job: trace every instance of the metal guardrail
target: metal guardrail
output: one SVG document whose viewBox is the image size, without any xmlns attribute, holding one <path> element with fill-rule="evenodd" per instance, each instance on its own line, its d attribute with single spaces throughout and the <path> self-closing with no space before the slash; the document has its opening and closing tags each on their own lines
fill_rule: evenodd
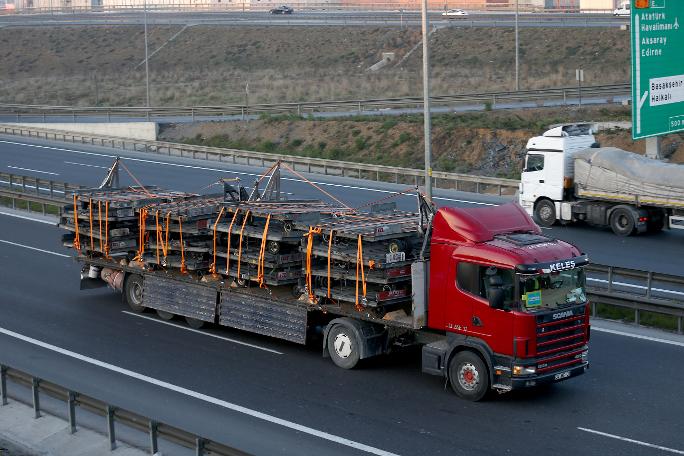
<svg viewBox="0 0 684 456">
<path fill-rule="evenodd" d="M 638 325 L 641 321 L 641 313 L 645 311 L 669 315 L 677 319 L 677 333 L 684 334 L 684 277 L 680 276 L 595 264 L 590 264 L 586 270 L 594 275 L 589 281 L 588 291 L 592 297 L 592 311 L 593 317 L 597 315 L 596 303 L 602 303 L 634 310 L 634 323 Z"/>
<path fill-rule="evenodd" d="M 592 314 L 597 317 L 597 304 L 602 303 L 634 310 L 634 322 L 639 325 L 641 319 L 641 312 L 656 312 L 677 318 L 677 330 L 680 334 L 684 333 L 684 276 L 679 276 L 597 264 L 591 264 L 585 269 L 591 276 L 588 280 L 587 291 L 592 301 Z M 19 207 L 14 201 L 28 201 L 60 206 L 69 202 L 68 192 L 84 186 L 58 182 L 37 178 L 0 173 L 0 197 L 11 198 L 15 207 Z M 12 189 L 8 184 L 14 182 Z"/>
<path fill-rule="evenodd" d="M 100 116 L 108 121 L 118 118 L 142 118 L 150 120 L 179 117 L 184 117 L 193 119 L 235 117 L 246 118 L 254 114 L 306 116 L 311 113 L 355 112 L 361 115 L 365 113 L 394 109 L 422 109 L 423 102 L 422 97 L 397 97 L 392 98 L 353 100 L 338 100 L 242 105 L 175 107 L 89 107 L 9 104 L 0 104 L 0 115 L 10 115 L 20 122 L 22 116 L 40 117 L 44 121 L 57 116 L 68 116 L 75 121 L 80 117 Z M 582 97 L 586 98 L 601 96 L 609 98 L 631 94 L 631 85 L 626 83 L 583 87 L 566 87 L 505 92 L 487 92 L 468 94 L 439 95 L 431 97 L 432 107 L 446 107 L 479 103 L 485 109 L 493 108 L 501 104 L 515 102 L 534 102 L 538 104 L 544 101 L 563 100 L 564 105 L 570 99 Z"/>
<path fill-rule="evenodd" d="M 411 185 L 424 185 L 424 170 L 331 160 L 239 150 L 181 144 L 177 143 L 128 139 L 119 137 L 97 136 L 32 127 L 20 126 L 8 124 L 0 124 L 0 134 L 7 134 L 77 143 L 105 146 L 127 150 L 152 153 L 175 157 L 181 157 L 229 163 L 264 167 L 272 165 L 278 161 L 282 161 L 298 172 L 302 172 L 363 179 Z M 433 171 L 433 187 L 495 195 L 512 195 L 517 191 L 519 184 L 518 180 Z"/>
<path fill-rule="evenodd" d="M 74 434 L 77 430 L 77 424 L 76 413 L 77 407 L 105 418 L 108 432 L 107 436 L 111 451 L 115 450 L 117 445 L 116 430 L 117 423 L 139 431 L 148 433 L 150 454 L 156 454 L 159 450 L 158 439 L 164 439 L 187 448 L 192 449 L 197 456 L 209 455 L 228 456 L 247 456 L 244 452 L 160 422 L 88 396 L 79 393 L 13 368 L 0 364 L 0 406 L 8 405 L 8 392 L 7 383 L 8 379 L 20 385 L 26 386 L 31 388 L 34 418 L 38 419 L 41 415 L 40 399 L 42 394 L 65 402 L 67 409 L 67 417 L 70 433 Z"/>
</svg>

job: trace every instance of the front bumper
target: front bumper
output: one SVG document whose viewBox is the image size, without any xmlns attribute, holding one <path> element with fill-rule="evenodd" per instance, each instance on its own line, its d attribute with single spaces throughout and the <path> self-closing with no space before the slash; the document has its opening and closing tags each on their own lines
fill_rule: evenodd
<svg viewBox="0 0 684 456">
<path fill-rule="evenodd" d="M 585 362 L 577 366 L 547 374 L 516 377 L 511 378 L 511 386 L 513 390 L 518 389 L 522 389 L 547 384 L 559 382 L 584 374 L 589 367 L 589 363 Z"/>
</svg>

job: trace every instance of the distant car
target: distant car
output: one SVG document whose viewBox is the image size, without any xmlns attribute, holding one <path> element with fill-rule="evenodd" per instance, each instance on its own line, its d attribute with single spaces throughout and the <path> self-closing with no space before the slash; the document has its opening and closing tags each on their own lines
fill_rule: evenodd
<svg viewBox="0 0 684 456">
<path fill-rule="evenodd" d="M 444 11 L 441 16 L 450 17 L 467 17 L 468 13 L 465 11 L 461 9 L 451 9 Z"/>
<path fill-rule="evenodd" d="M 270 10 L 270 14 L 291 14 L 295 11 L 291 7 L 284 5 L 282 5 L 277 7 Z"/>
<path fill-rule="evenodd" d="M 630 4 L 626 3 L 614 10 L 613 15 L 616 16 L 629 16 L 631 15 Z"/>
</svg>

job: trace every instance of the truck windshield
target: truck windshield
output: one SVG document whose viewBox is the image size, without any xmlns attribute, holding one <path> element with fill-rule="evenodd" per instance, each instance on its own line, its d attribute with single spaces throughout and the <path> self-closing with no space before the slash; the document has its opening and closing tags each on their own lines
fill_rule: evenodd
<svg viewBox="0 0 684 456">
<path fill-rule="evenodd" d="M 542 310 L 550 310 L 587 302 L 585 286 L 586 280 L 583 268 L 577 268 L 570 270 L 532 275 L 518 274 L 518 285 L 521 310 L 531 312 Z"/>
</svg>

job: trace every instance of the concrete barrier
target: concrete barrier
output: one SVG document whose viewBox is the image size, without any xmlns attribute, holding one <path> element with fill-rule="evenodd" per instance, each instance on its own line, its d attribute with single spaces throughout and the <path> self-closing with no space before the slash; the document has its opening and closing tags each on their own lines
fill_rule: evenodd
<svg viewBox="0 0 684 456">
<path fill-rule="evenodd" d="M 106 123 L 14 123 L 10 124 L 24 127 L 48 128 L 53 130 L 66 131 L 72 133 L 77 133 L 93 135 L 99 135 L 149 141 L 156 141 L 159 129 L 157 122 L 108 122 Z"/>
</svg>

